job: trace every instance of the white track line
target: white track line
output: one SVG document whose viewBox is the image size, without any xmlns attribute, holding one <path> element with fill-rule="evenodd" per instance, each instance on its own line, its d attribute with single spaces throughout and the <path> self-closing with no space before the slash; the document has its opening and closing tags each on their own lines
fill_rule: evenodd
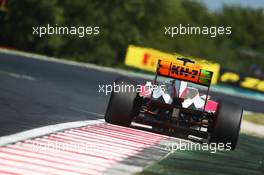
<svg viewBox="0 0 264 175">
<path fill-rule="evenodd" d="M 252 135 L 257 136 L 264 137 L 264 127 L 263 125 L 259 125 L 251 122 L 249 122 L 245 120 L 243 120 L 241 124 L 241 132 Z"/>
<path fill-rule="evenodd" d="M 98 119 L 96 120 L 78 121 L 51 125 L 38 128 L 22 132 L 6 136 L 2 137 L 0 137 L 0 146 L 1 146 L 16 142 L 33 138 L 49 134 L 62 130 L 80 127 L 93 124 L 97 124 L 104 123 L 104 120 L 102 119 Z"/>
</svg>

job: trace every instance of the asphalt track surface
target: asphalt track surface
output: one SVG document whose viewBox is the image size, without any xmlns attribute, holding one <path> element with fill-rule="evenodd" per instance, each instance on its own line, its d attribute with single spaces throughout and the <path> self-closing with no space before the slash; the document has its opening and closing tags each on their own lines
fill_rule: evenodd
<svg viewBox="0 0 264 175">
<path fill-rule="evenodd" d="M 87 68 L 29 58 L 17 55 L 0 53 L 0 137 L 19 132 L 50 125 L 76 121 L 85 121 L 90 120 L 95 122 L 99 119 L 103 119 L 109 96 L 98 92 L 99 88 L 97 85 L 110 84 L 119 76 L 119 73 L 112 73 L 91 68 Z M 91 170 L 87 165 L 94 169 L 95 174 L 102 171 L 106 174 L 132 174 L 127 171 L 135 172 L 131 167 L 135 166 L 135 162 L 142 167 L 149 165 L 148 161 L 156 161 L 164 154 L 164 150 L 160 149 L 162 144 L 158 142 L 166 136 L 152 134 L 148 132 L 146 137 L 144 131 L 109 125 L 103 122 L 102 124 L 70 129 L 68 130 L 8 145 L 0 148 L 0 173 L 11 172 L 17 172 L 29 174 L 35 171 L 44 174 L 48 174 L 56 169 L 58 174 L 73 173 L 84 173 Z M 214 155 L 206 152 L 177 152 L 155 165 L 147 168 L 141 174 L 161 174 L 168 173 L 168 171 L 186 174 L 218 174 L 263 174 L 263 152 L 261 148 L 264 140 L 257 138 L 242 136 L 236 152 L 231 153 L 227 152 L 222 154 L 221 152 Z M 103 151 L 108 150 L 107 154 L 98 151 L 101 149 L 96 149 L 84 156 L 66 151 L 62 153 L 54 152 L 35 152 L 30 149 L 33 143 L 45 143 L 51 141 L 71 143 L 79 142 L 89 144 L 98 147 L 98 144 L 104 144 L 100 147 Z M 245 98 L 226 95 L 214 92 L 210 94 L 219 99 L 232 101 L 241 105 L 247 110 L 259 112 L 264 112 L 264 102 Z M 111 154 L 115 154 L 114 159 L 118 158 L 114 164 L 94 165 L 98 163 L 93 157 L 102 156 L 100 160 L 105 161 L 111 158 Z M 124 151 L 132 151 L 138 146 L 140 151 L 132 154 L 133 159 L 119 151 L 118 146 L 125 146 L 129 148 Z M 178 143 L 176 137 L 171 143 Z M 147 139 L 150 147 L 146 148 Z M 141 150 L 149 152 L 143 154 Z M 157 154 L 155 160 L 152 157 Z M 124 163 L 120 166 L 120 160 Z M 124 167 L 122 172 L 119 168 Z M 142 82 L 142 79 L 135 78 Z M 109 144 L 114 148 L 110 149 Z"/>
<path fill-rule="evenodd" d="M 100 85 L 111 84 L 116 78 L 120 76 L 118 73 L 112 73 L 95 69 L 69 65 L 41 60 L 33 59 L 21 56 L 3 53 L 0 53 L 0 136 L 3 136 L 43 126 L 60 123 L 84 120 L 92 120 L 102 118 L 108 102 L 109 96 L 98 92 Z M 247 110 L 260 112 L 264 112 L 264 102 L 254 100 L 215 93 L 210 94 L 220 99 L 232 101 L 241 105 Z"/>
</svg>

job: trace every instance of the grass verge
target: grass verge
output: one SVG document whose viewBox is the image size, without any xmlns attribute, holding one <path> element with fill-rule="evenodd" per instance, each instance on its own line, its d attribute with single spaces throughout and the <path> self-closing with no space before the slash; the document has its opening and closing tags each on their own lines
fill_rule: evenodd
<svg viewBox="0 0 264 175">
<path fill-rule="evenodd" d="M 177 151 L 169 155 L 169 156 L 153 165 L 146 168 L 140 173 L 136 175 L 175 175 L 180 174 L 189 175 L 218 175 L 222 174 L 229 175 L 239 175 L 243 174 L 260 175 L 264 175 L 264 139 L 247 135 L 241 135 L 240 138 L 239 144 L 235 151 L 218 151 L 215 153 L 211 153 L 208 151 Z"/>
</svg>

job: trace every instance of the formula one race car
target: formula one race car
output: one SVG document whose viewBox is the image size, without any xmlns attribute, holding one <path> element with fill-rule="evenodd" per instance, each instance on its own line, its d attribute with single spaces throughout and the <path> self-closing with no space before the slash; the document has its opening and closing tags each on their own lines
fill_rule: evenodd
<svg viewBox="0 0 264 175">
<path fill-rule="evenodd" d="M 170 131 L 181 133 L 187 137 L 191 135 L 211 143 L 230 145 L 228 146 L 235 149 L 239 135 L 241 121 L 243 110 L 240 106 L 229 102 L 219 101 L 215 101 L 209 96 L 209 92 L 213 75 L 213 72 L 201 68 L 193 61 L 187 58 L 179 58 L 174 62 L 159 60 L 158 62 L 154 81 L 145 83 L 147 85 L 137 85 L 135 81 L 125 77 L 121 77 L 115 80 L 115 86 L 119 86 L 118 90 L 112 91 L 108 106 L 106 111 L 105 118 L 106 122 L 113 124 L 124 126 L 129 126 L 133 122 L 149 125 L 154 129 L 162 129 L 165 131 Z M 203 88 L 202 93 L 197 89 Z"/>
</svg>

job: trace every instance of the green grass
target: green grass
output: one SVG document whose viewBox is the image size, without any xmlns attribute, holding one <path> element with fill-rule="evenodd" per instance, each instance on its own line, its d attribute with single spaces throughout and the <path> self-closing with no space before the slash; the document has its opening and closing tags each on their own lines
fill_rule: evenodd
<svg viewBox="0 0 264 175">
<path fill-rule="evenodd" d="M 169 155 L 169 156 L 153 165 L 146 168 L 140 173 L 136 175 L 176 175 L 180 174 L 189 175 L 221 175 L 219 174 L 232 175 L 244 175 L 248 174 L 253 175 L 264 175 L 264 139 L 246 135 L 241 135 L 239 143 L 235 151 L 218 151 L 215 153 L 211 153 L 208 151 L 177 151 Z"/>
<path fill-rule="evenodd" d="M 264 125 L 264 114 L 256 113 L 252 113 L 254 114 L 247 114 L 243 115 L 243 119 L 250 122 L 261 125 Z"/>
</svg>

